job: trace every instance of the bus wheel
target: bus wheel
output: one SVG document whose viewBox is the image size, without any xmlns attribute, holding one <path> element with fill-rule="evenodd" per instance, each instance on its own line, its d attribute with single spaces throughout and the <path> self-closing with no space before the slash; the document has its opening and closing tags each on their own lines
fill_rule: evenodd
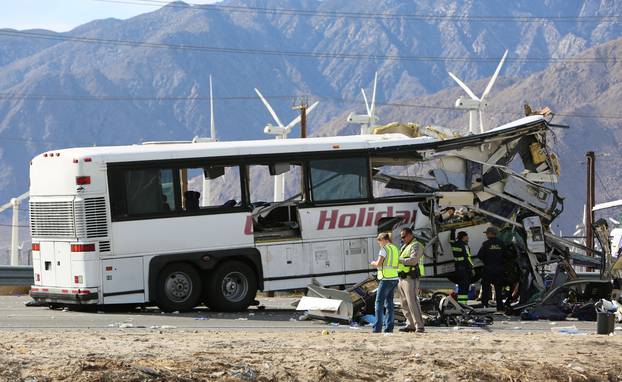
<svg viewBox="0 0 622 382">
<path fill-rule="evenodd" d="M 202 283 L 199 274 L 195 268 L 188 264 L 182 263 L 176 263 L 166 266 L 160 273 L 157 284 L 157 293 L 156 302 L 160 309 L 165 312 L 182 311 L 188 311 L 195 307 L 200 303 L 200 299 L 202 295 Z"/>
<path fill-rule="evenodd" d="M 254 301 L 257 290 L 257 285 L 256 274 L 247 264 L 237 261 L 230 261 L 222 264 L 212 272 L 206 284 L 207 288 L 206 294 L 207 298 L 206 302 L 209 308 L 216 311 L 232 312 L 243 311 Z"/>
</svg>

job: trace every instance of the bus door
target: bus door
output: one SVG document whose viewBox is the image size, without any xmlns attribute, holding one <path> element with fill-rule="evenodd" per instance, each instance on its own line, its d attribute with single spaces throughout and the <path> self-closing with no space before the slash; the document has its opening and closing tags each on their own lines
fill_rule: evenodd
<svg viewBox="0 0 622 382">
<path fill-rule="evenodd" d="M 70 245 L 68 242 L 52 241 L 42 241 L 40 244 L 41 274 L 40 272 L 41 285 L 50 286 L 64 287 L 72 285 L 71 262 L 71 256 Z"/>
</svg>

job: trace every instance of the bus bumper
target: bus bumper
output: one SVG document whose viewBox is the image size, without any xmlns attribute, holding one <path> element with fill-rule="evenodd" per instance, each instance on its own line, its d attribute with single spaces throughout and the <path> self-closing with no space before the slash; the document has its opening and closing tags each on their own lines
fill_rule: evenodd
<svg viewBox="0 0 622 382">
<path fill-rule="evenodd" d="M 31 286 L 30 295 L 35 301 L 40 302 L 68 304 L 97 304 L 99 299 L 98 289 L 96 288 L 73 289 L 52 287 Z"/>
</svg>

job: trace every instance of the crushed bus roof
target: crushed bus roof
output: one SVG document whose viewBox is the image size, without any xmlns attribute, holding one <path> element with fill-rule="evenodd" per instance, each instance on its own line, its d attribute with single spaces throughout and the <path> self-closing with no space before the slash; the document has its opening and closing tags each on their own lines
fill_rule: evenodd
<svg viewBox="0 0 622 382">
<path fill-rule="evenodd" d="M 402 134 L 393 133 L 389 134 L 300 138 L 296 138 L 281 140 L 273 139 L 238 141 L 183 143 L 176 142 L 172 143 L 144 144 L 117 146 L 110 146 L 71 148 L 53 151 L 65 157 L 89 157 L 96 161 L 110 162 L 143 161 L 177 159 L 204 157 L 218 157 L 262 155 L 285 153 L 305 153 L 326 151 L 378 149 L 400 147 L 405 147 L 424 150 L 429 149 L 434 150 L 437 145 L 445 147 L 450 146 L 475 144 L 492 136 L 506 133 L 526 127 L 532 127 L 540 124 L 545 120 L 540 116 L 529 116 L 491 130 L 485 133 L 444 140 L 440 140 L 426 136 L 412 138 Z"/>
</svg>

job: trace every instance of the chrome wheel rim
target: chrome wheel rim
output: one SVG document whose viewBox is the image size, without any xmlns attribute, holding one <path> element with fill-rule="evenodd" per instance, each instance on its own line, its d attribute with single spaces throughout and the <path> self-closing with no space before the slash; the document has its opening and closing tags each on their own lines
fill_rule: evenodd
<svg viewBox="0 0 622 382">
<path fill-rule="evenodd" d="M 165 292 L 168 299 L 174 302 L 183 302 L 187 300 L 190 296 L 192 292 L 193 288 L 191 278 L 187 274 L 183 272 L 178 271 L 170 274 L 167 278 L 165 284 Z"/>
<path fill-rule="evenodd" d="M 238 272 L 231 272 L 226 274 L 222 282 L 221 288 L 223 296 L 230 302 L 239 302 L 243 300 L 246 296 L 249 289 L 248 280 L 242 273 Z"/>
</svg>

